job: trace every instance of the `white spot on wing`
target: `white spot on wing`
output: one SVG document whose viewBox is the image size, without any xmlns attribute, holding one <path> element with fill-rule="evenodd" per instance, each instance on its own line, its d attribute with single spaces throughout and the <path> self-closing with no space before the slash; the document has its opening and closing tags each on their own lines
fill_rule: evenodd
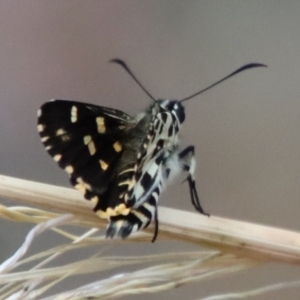
<svg viewBox="0 0 300 300">
<path fill-rule="evenodd" d="M 88 145 L 88 150 L 89 148 L 90 155 L 94 155 L 96 153 L 96 149 L 95 145 L 93 141 L 91 141 Z"/>
<path fill-rule="evenodd" d="M 113 145 L 114 150 L 117 152 L 123 151 L 122 150 L 122 146 L 120 142 L 116 141 Z"/>
<path fill-rule="evenodd" d="M 81 192 L 81 193 L 85 194 L 86 192 L 86 190 L 91 190 L 91 188 L 90 184 L 84 182 L 82 178 L 80 177 L 79 177 L 75 180 L 79 183 L 75 185 L 75 188 Z"/>
<path fill-rule="evenodd" d="M 97 125 L 97 129 L 99 133 L 105 133 L 106 129 L 105 125 L 105 121 L 103 117 L 97 117 L 96 120 Z"/>
<path fill-rule="evenodd" d="M 85 136 L 84 137 L 84 144 L 86 145 L 92 141 L 92 137 L 89 135 Z"/>
<path fill-rule="evenodd" d="M 100 200 L 98 196 L 95 196 L 91 198 L 91 202 L 96 206 L 99 202 L 99 200 Z"/>
<path fill-rule="evenodd" d="M 84 144 L 88 146 L 88 149 L 90 153 L 90 155 L 94 155 L 96 152 L 96 148 L 91 136 L 89 135 L 85 136 L 84 137 Z"/>
<path fill-rule="evenodd" d="M 57 161 L 61 161 L 60 160 L 62 156 L 63 155 L 58 154 L 53 157 L 54 161 L 59 162 Z"/>
<path fill-rule="evenodd" d="M 38 132 L 40 132 L 44 131 L 45 127 L 43 124 L 39 124 L 37 127 Z"/>
<path fill-rule="evenodd" d="M 100 165 L 102 170 L 106 170 L 108 168 L 108 164 L 104 161 L 103 160 L 99 160 Z"/>
<path fill-rule="evenodd" d="M 74 106 L 72 106 L 71 113 L 71 122 L 74 123 L 77 121 L 77 108 L 74 104 Z"/>
<path fill-rule="evenodd" d="M 74 172 L 74 168 L 70 165 L 66 167 L 65 170 L 68 174 L 72 174 Z"/>
<path fill-rule="evenodd" d="M 56 131 L 56 136 L 64 135 L 66 132 L 64 129 L 61 128 Z"/>
</svg>

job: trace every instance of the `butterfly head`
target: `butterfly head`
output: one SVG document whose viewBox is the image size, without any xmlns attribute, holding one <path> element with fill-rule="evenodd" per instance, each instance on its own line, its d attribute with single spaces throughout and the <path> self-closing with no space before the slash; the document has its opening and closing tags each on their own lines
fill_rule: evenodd
<svg viewBox="0 0 300 300">
<path fill-rule="evenodd" d="M 177 100 L 173 100 L 166 99 L 162 100 L 156 100 L 156 104 L 159 108 L 159 111 L 163 112 L 163 111 L 171 113 L 178 121 L 181 125 L 184 122 L 185 118 L 185 109 L 181 102 Z"/>
</svg>

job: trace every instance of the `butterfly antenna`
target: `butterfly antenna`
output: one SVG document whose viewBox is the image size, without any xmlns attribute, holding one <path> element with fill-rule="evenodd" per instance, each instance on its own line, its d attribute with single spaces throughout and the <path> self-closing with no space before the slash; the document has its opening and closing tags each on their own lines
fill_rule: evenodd
<svg viewBox="0 0 300 300">
<path fill-rule="evenodd" d="M 194 94 L 179 101 L 182 102 L 189 100 L 202 93 L 208 90 L 222 82 L 239 73 L 248 69 L 259 67 L 267 67 L 267 65 L 259 63 L 249 63 L 239 68 L 225 77 L 209 86 L 204 89 L 199 91 Z"/>
<path fill-rule="evenodd" d="M 154 102 L 156 101 L 154 97 L 150 94 L 140 82 L 132 72 L 124 61 L 120 59 L 112 59 L 108 62 L 110 62 L 118 64 L 126 70 L 127 72 L 141 88 Z"/>
</svg>

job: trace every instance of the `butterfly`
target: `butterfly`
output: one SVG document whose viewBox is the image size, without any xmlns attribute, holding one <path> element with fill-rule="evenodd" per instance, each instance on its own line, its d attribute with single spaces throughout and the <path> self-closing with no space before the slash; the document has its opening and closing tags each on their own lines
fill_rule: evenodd
<svg viewBox="0 0 300 300">
<path fill-rule="evenodd" d="M 135 117 L 116 109 L 74 101 L 64 100 L 52 100 L 42 105 L 38 112 L 38 123 L 37 128 L 44 147 L 57 164 L 68 173 L 71 185 L 81 192 L 84 198 L 94 203 L 94 212 L 101 218 L 108 219 L 109 223 L 106 232 L 106 236 L 111 238 L 115 236 L 126 238 L 132 233 L 145 228 L 154 220 L 156 224 L 152 242 L 156 239 L 158 231 L 158 221 L 157 208 L 159 197 L 168 182 L 180 173 L 186 172 L 192 205 L 202 214 L 207 215 L 201 207 L 194 178 L 195 164 L 195 151 L 193 145 L 181 150 L 179 143 L 178 135 L 185 119 L 185 112 L 183 103 L 238 73 L 250 68 L 266 66 L 258 63 L 247 64 L 208 87 L 190 96 L 180 100 L 156 99 L 147 91 L 135 76 L 124 61 L 116 58 L 110 61 L 123 67 L 127 72 L 153 101 L 147 109 Z"/>
</svg>

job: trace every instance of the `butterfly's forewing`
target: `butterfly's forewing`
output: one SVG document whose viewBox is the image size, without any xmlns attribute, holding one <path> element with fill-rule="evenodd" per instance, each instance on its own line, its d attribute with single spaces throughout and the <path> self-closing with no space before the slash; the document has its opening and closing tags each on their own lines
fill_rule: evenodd
<svg viewBox="0 0 300 300">
<path fill-rule="evenodd" d="M 108 207 L 115 207 L 118 203 L 118 195 L 111 195 L 104 198 L 100 196 L 107 194 L 109 187 L 117 185 L 116 178 L 117 166 L 124 151 L 124 138 L 126 134 L 135 124 L 135 120 L 128 115 L 118 110 L 73 101 L 59 100 L 55 100 L 44 104 L 38 112 L 38 129 L 41 139 L 47 151 L 59 165 L 63 169 L 70 175 L 70 180 L 72 185 L 83 193 L 86 199 L 94 200 L 99 208 L 104 211 Z"/>
</svg>

